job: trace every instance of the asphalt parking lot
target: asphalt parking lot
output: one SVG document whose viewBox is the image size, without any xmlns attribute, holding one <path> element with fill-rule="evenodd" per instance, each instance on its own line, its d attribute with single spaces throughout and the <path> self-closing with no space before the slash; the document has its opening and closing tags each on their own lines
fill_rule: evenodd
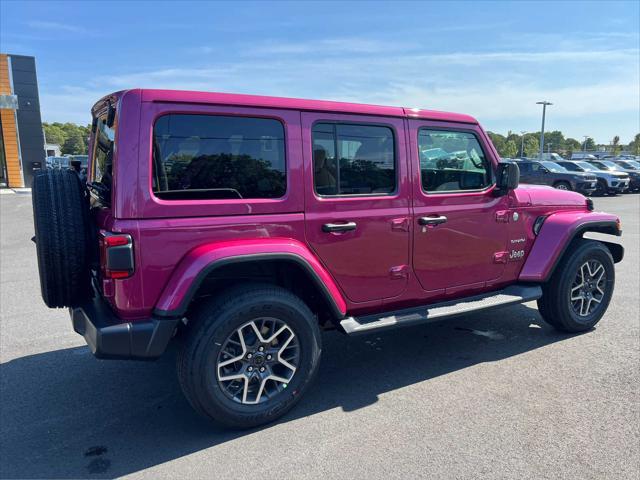
<svg viewBox="0 0 640 480">
<path fill-rule="evenodd" d="M 0 274 L 0 477 L 5 478 L 97 478 L 123 476 L 142 478 L 417 478 L 640 478 L 640 194 L 594 199 L 596 208 L 621 215 L 626 259 L 617 266 L 617 286 L 609 311 L 594 331 L 579 335 L 559 334 L 544 324 L 533 303 L 435 324 L 353 339 L 331 331 L 324 334 L 324 351 L 319 376 L 298 407 L 278 423 L 256 430 L 237 432 L 215 429 L 192 412 L 180 391 L 174 372 L 174 351 L 153 363 L 95 360 L 79 335 L 73 333 L 66 310 L 48 310 L 40 298 L 32 223 L 30 194 L 0 195 L 1 239 Z"/>
</svg>

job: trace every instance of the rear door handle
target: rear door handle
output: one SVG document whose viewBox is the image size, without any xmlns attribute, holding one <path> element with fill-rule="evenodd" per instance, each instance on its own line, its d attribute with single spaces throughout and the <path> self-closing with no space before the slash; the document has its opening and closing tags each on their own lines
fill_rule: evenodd
<svg viewBox="0 0 640 480">
<path fill-rule="evenodd" d="M 426 226 L 434 226 L 448 222 L 447 221 L 447 217 L 445 216 L 430 216 L 426 217 L 420 217 L 418 221 L 419 225 Z"/>
<path fill-rule="evenodd" d="M 350 222 L 344 223 L 339 224 L 329 223 L 322 225 L 322 231 L 326 233 L 337 232 L 343 232 L 355 230 L 357 226 L 355 222 Z"/>
</svg>

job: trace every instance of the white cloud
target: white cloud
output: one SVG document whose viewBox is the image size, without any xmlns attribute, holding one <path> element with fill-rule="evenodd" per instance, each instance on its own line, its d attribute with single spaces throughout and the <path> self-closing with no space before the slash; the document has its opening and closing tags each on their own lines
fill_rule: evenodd
<svg viewBox="0 0 640 480">
<path fill-rule="evenodd" d="M 532 51 L 463 52 L 440 54 L 423 54 L 415 46 L 389 42 L 372 41 L 362 38 L 333 38 L 317 42 L 295 43 L 267 43 L 258 48 L 245 47 L 230 61 L 188 68 L 168 68 L 127 72 L 95 72 L 94 80 L 81 85 L 43 88 L 42 101 L 44 118 L 49 120 L 86 122 L 93 102 L 110 91 L 140 87 L 248 93 L 411 106 L 468 113 L 485 122 L 513 122 L 513 130 L 535 128 L 541 114 L 535 101 L 547 99 L 555 103 L 549 113 L 556 119 L 564 119 L 564 124 L 571 128 L 571 119 L 580 119 L 583 126 L 585 117 L 593 119 L 594 128 L 589 131 L 597 140 L 606 141 L 598 136 L 599 116 L 625 114 L 627 118 L 640 110 L 639 75 L 633 65 L 638 65 L 639 49 L 563 49 Z M 621 136 L 629 136 L 640 125 L 619 125 Z M 208 47 L 201 47 L 201 53 L 209 52 Z M 565 132 L 571 135 L 581 135 L 581 132 Z"/>
<path fill-rule="evenodd" d="M 41 30 L 52 30 L 69 32 L 71 33 L 84 34 L 88 33 L 88 30 L 80 26 L 76 25 L 62 23 L 58 22 L 46 21 L 30 21 L 26 23 L 30 28 Z"/>
</svg>

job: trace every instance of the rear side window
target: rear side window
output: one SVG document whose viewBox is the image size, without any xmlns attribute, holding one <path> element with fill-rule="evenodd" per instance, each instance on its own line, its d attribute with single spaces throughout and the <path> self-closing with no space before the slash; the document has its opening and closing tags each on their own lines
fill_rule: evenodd
<svg viewBox="0 0 640 480">
<path fill-rule="evenodd" d="M 164 199 L 250 199 L 282 197 L 286 191 L 285 141 L 283 124 L 275 119 L 227 116 L 176 114 L 169 114 L 159 118 L 154 126 L 153 143 L 153 173 L 152 186 L 155 196 Z"/>
<path fill-rule="evenodd" d="M 468 132 L 420 129 L 418 133 L 418 141 L 422 187 L 425 192 L 433 192 L 437 193 L 451 191 L 478 190 L 488 187 L 492 184 L 492 173 L 491 166 L 474 134 Z"/>
<path fill-rule="evenodd" d="M 320 195 L 359 195 L 390 194 L 396 190 L 396 167 L 394 138 L 392 129 L 384 126 L 325 123 L 318 123 L 313 128 L 313 152 L 314 186 L 316 193 Z"/>
<path fill-rule="evenodd" d="M 116 127 L 114 123 L 110 128 L 107 124 L 107 116 L 96 119 L 94 134 L 94 146 L 91 172 L 91 176 L 88 183 L 92 191 L 99 199 L 102 204 L 107 205 L 110 203 L 111 189 L 113 181 L 113 162 L 115 131 Z M 64 158 L 68 165 L 69 158 Z"/>
</svg>

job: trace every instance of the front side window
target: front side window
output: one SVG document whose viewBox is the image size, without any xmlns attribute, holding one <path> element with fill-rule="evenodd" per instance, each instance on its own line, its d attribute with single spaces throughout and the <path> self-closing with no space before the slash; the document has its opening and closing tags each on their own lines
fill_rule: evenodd
<svg viewBox="0 0 640 480">
<path fill-rule="evenodd" d="M 420 129 L 418 133 L 418 144 L 422 187 L 425 192 L 437 192 L 475 190 L 483 189 L 492 185 L 492 172 L 490 163 L 486 157 L 475 135 L 471 133 L 455 131 Z"/>
<path fill-rule="evenodd" d="M 286 193 L 285 139 L 283 123 L 274 119 L 226 116 L 184 114 L 170 114 L 161 117 L 155 122 L 153 138 L 153 173 L 152 186 L 155 196 L 165 199 L 237 199 L 280 198 Z"/>
<path fill-rule="evenodd" d="M 396 170 L 394 136 L 391 128 L 382 126 L 326 123 L 318 123 L 313 128 L 313 153 L 314 187 L 318 195 L 364 195 L 389 194 L 395 191 L 396 183 Z"/>
</svg>

